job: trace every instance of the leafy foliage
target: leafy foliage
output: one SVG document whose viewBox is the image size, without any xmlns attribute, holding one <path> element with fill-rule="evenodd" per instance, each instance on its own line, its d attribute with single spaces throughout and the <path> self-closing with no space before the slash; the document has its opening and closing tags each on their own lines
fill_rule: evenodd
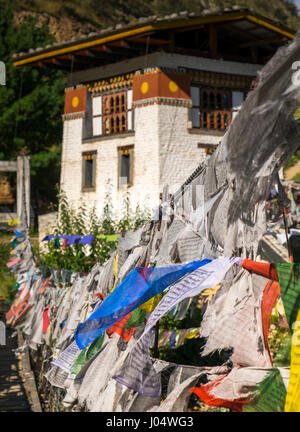
<svg viewBox="0 0 300 432">
<path fill-rule="evenodd" d="M 109 200 L 109 192 L 107 193 L 104 207 L 101 219 L 97 216 L 95 207 L 89 207 L 86 202 L 82 200 L 76 208 L 69 203 L 63 191 L 59 196 L 59 216 L 57 220 L 56 226 L 50 234 L 59 235 L 91 235 L 96 236 L 90 246 L 77 244 L 69 246 L 64 250 L 61 248 L 61 244 L 54 240 L 47 242 L 46 247 L 46 251 L 39 254 L 39 262 L 52 268 L 84 272 L 90 271 L 94 264 L 98 261 L 102 264 L 108 259 L 110 255 L 117 247 L 117 236 L 124 227 L 133 231 L 146 222 L 148 215 L 146 210 L 143 214 L 139 208 L 137 213 L 133 212 L 126 202 L 127 212 L 120 221 L 114 221 L 111 206 Z M 116 235 L 114 239 L 112 235 Z"/>
<path fill-rule="evenodd" d="M 300 159 L 300 147 L 295 153 L 289 160 L 285 165 L 284 168 L 285 169 L 289 168 L 295 165 Z"/>
<path fill-rule="evenodd" d="M 0 287 L 0 298 L 10 301 L 15 295 L 15 290 L 13 287 L 15 280 L 12 274 L 6 266 L 6 263 L 10 260 L 10 255 L 11 247 L 9 243 L 10 241 L 10 235 L 2 233 L 0 236 L 0 282 L 1 280 Z"/>
<path fill-rule="evenodd" d="M 235 5 L 246 6 L 271 18 L 279 20 L 281 23 L 297 28 L 299 24 L 299 20 L 297 16 L 297 9 L 291 0 L 214 0 L 125 0 L 112 0 L 108 2 L 105 0 L 85 0 L 85 2 L 78 0 L 67 0 L 63 2 L 59 0 L 53 0 L 50 2 L 46 0 L 31 0 L 29 5 L 27 0 L 14 0 L 14 10 L 30 10 L 36 12 L 46 12 L 57 17 L 67 16 L 81 22 L 87 21 L 101 27 L 106 27 L 121 22 L 128 23 L 134 18 L 155 15 L 162 16 L 183 11 L 199 13 L 204 9 L 213 10 L 216 8 L 224 8 Z"/>
<path fill-rule="evenodd" d="M 10 3 L 0 0 L 0 60 L 4 62 L 6 67 L 6 86 L 0 86 L 0 128 L 1 146 L 0 159 L 14 160 L 22 148 L 27 148 L 31 156 L 31 169 L 33 198 L 37 212 L 41 201 L 47 202 L 56 199 L 53 195 L 54 185 L 59 181 L 60 159 L 60 152 L 59 145 L 61 141 L 62 129 L 61 115 L 63 107 L 65 80 L 64 75 L 59 72 L 27 67 L 17 70 L 12 63 L 12 57 L 14 52 L 26 52 L 33 48 L 42 47 L 54 41 L 45 24 L 39 25 L 37 18 L 30 17 L 16 28 L 13 24 L 13 11 Z"/>
</svg>

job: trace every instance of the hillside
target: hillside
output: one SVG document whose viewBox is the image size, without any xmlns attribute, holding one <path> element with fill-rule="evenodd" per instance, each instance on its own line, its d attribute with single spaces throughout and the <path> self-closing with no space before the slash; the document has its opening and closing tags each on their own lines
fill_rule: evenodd
<svg viewBox="0 0 300 432">
<path fill-rule="evenodd" d="M 41 21 L 45 21 L 48 25 L 51 33 L 58 42 L 92 32 L 119 23 L 129 23 L 140 17 L 144 17 L 153 15 L 162 16 L 183 11 L 199 13 L 204 9 L 214 10 L 219 8 L 223 9 L 228 6 L 237 5 L 246 6 L 261 14 L 277 20 L 295 29 L 299 28 L 299 18 L 296 8 L 291 1 L 285 0 L 108 0 L 64 0 L 13 0 L 4 0 L 12 5 L 15 16 L 15 25 L 19 24 L 29 15 L 37 15 Z"/>
</svg>

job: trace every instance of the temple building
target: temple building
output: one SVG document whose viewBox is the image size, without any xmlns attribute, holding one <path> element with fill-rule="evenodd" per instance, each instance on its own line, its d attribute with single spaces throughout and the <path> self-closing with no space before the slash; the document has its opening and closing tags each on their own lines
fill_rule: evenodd
<svg viewBox="0 0 300 432">
<path fill-rule="evenodd" d="M 57 44 L 15 55 L 13 64 L 18 68 L 29 65 L 46 68 L 56 68 L 68 71 L 68 84 L 65 90 L 65 105 L 62 119 L 64 123 L 62 143 L 61 187 L 74 204 L 84 198 L 97 208 L 98 214 L 102 212 L 105 196 L 109 190 L 112 204 L 116 214 L 120 213 L 125 194 L 129 193 L 132 208 L 139 204 L 143 208 L 151 209 L 157 206 L 164 186 L 168 184 L 171 192 L 176 190 L 208 154 L 216 148 L 229 125 L 234 119 L 259 71 L 280 46 L 294 38 L 296 32 L 278 23 L 259 15 L 248 9 L 236 7 L 215 13 L 204 11 L 201 16 L 184 12 L 160 18 L 155 17 L 141 18 L 132 24 L 115 26 L 72 41 Z"/>
</svg>

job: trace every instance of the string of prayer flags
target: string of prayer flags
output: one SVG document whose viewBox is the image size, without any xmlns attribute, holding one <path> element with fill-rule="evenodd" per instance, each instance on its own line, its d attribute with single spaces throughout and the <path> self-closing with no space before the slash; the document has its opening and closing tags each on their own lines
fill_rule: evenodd
<svg viewBox="0 0 300 432">
<path fill-rule="evenodd" d="M 200 337 L 200 328 L 199 328 L 181 329 L 175 329 L 169 330 L 160 328 L 158 336 L 158 348 L 165 346 L 169 346 L 170 348 L 175 349 L 185 344 L 186 339 L 192 339 Z M 154 342 L 154 332 L 153 334 L 153 344 Z"/>
<path fill-rule="evenodd" d="M 259 263 L 249 260 L 225 258 L 212 261 L 195 262 L 178 266 L 147 268 L 136 267 L 122 281 L 105 299 L 77 329 L 74 341 L 58 355 L 59 350 L 55 353 L 52 364 L 72 378 L 81 373 L 84 368 L 102 348 L 107 333 L 109 338 L 116 332 L 121 339 L 113 338 L 112 344 L 118 339 L 118 350 L 125 349 L 138 327 L 146 325 L 143 335 L 136 343 L 122 366 L 116 368 L 112 375 L 115 380 L 145 396 L 158 397 L 160 393 L 160 376 L 150 357 L 149 348 L 154 342 L 154 325 L 165 313 L 174 308 L 184 300 L 197 296 L 201 296 L 208 301 L 215 296 L 226 273 L 232 264 L 241 264 L 249 271 L 256 272 L 271 279 L 263 291 L 261 310 L 264 341 L 267 346 L 271 310 L 279 294 L 279 283 L 290 326 L 296 320 L 300 320 L 300 314 L 294 317 L 299 307 L 298 266 L 285 263 L 278 264 Z M 209 405 L 226 407 L 236 411 L 259 412 L 300 411 L 300 350 L 296 345 L 292 346 L 291 361 L 291 376 L 288 388 L 286 377 L 284 383 L 280 369 L 238 366 L 223 373 L 208 377 L 208 383 L 194 389 Z M 56 303 L 50 302 L 48 286 L 58 287 L 58 270 L 51 269 L 51 280 L 40 277 L 35 291 L 46 298 L 38 301 L 37 306 L 33 306 L 32 297 L 32 288 L 38 273 L 34 270 L 25 279 L 21 279 L 14 286 L 18 291 L 17 297 L 7 317 L 7 322 L 14 326 L 18 324 L 32 307 L 37 308 L 40 318 L 39 331 L 41 336 L 34 336 L 33 347 L 41 337 L 45 342 L 54 328 L 50 322 L 50 309 L 55 321 L 55 309 L 49 308 Z M 200 337 L 200 327 L 185 329 L 159 329 L 158 340 L 158 347 L 168 346 L 172 349 L 182 346 L 187 340 Z M 90 244 L 95 236 L 48 235 L 48 241 L 53 239 L 56 245 L 65 248 L 69 243 Z M 21 251 L 21 242 L 13 238 L 11 246 L 17 248 L 12 253 Z M 114 269 L 115 283 L 118 277 L 118 259 L 116 254 Z M 294 326 L 294 341 L 298 339 L 299 325 Z M 60 328 L 65 328 L 64 323 L 70 324 L 62 314 Z M 72 286 L 65 298 L 71 298 Z M 10 262 L 20 262 L 13 257 Z M 147 313 L 152 312 L 147 322 Z M 59 288 L 57 292 L 58 298 L 61 293 Z M 81 338 L 82 346 L 77 343 Z M 77 322 L 82 322 L 86 315 Z M 37 327 L 33 321 L 33 328 Z"/>
<path fill-rule="evenodd" d="M 90 245 L 93 241 L 95 236 L 93 235 L 47 235 L 41 240 L 44 241 L 49 241 L 53 239 L 54 238 L 57 245 L 59 240 L 60 239 L 67 240 L 67 242 L 64 242 L 64 245 L 73 245 L 78 242 L 79 244 L 86 245 Z"/>
<path fill-rule="evenodd" d="M 147 268 L 138 267 L 131 271 L 123 280 L 109 295 L 99 307 L 86 321 L 78 326 L 75 336 L 75 339 L 80 349 L 83 349 L 100 336 L 103 332 L 129 313 L 155 296 L 182 277 L 209 263 L 210 259 L 201 261 L 195 261 L 187 264 L 175 266 L 156 268 L 151 267 Z"/>
</svg>

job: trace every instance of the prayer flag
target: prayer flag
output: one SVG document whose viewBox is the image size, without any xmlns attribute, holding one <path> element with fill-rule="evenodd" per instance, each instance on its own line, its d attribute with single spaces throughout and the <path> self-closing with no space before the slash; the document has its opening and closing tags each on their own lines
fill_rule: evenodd
<svg viewBox="0 0 300 432">
<path fill-rule="evenodd" d="M 280 293 L 284 306 L 286 316 L 288 323 L 291 329 L 296 320 L 299 308 L 300 308 L 300 263 L 287 263 L 285 262 L 276 264 L 276 270 L 278 275 L 280 287 Z"/>
<path fill-rule="evenodd" d="M 187 274 L 210 262 L 210 260 L 202 260 L 189 263 L 184 265 L 156 268 L 144 268 L 138 267 L 131 271 L 124 279 L 104 301 L 91 315 L 86 321 L 78 326 L 75 337 L 76 342 L 81 350 L 100 336 L 103 332 L 129 313 L 155 296 L 166 289 L 169 286 Z"/>
</svg>

